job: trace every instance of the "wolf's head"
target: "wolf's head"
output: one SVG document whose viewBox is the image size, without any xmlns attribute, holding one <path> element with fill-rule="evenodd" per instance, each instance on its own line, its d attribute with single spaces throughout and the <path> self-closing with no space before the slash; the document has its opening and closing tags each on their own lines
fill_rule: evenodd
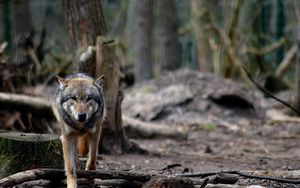
<svg viewBox="0 0 300 188">
<path fill-rule="evenodd" d="M 56 98 L 56 103 L 58 106 L 60 114 L 65 121 L 70 125 L 81 123 L 87 123 L 91 121 L 91 119 L 95 119 L 94 115 L 95 116 L 99 116 L 103 111 L 104 102 L 103 99 L 103 75 L 95 80 L 90 77 L 83 74 L 77 74 L 70 77 L 65 78 L 57 77 L 60 84 Z"/>
</svg>

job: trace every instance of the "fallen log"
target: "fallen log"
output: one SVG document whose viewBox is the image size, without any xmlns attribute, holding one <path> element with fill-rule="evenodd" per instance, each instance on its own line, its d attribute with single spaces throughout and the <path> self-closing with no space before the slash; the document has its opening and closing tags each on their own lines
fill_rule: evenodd
<svg viewBox="0 0 300 188">
<path fill-rule="evenodd" d="M 182 129 L 177 128 L 169 125 L 165 125 L 157 123 L 149 122 L 145 122 L 123 115 L 122 117 L 125 130 L 129 136 L 137 138 L 155 138 L 160 137 L 176 139 L 180 140 L 188 138 L 187 137 L 187 133 Z"/>
<path fill-rule="evenodd" d="M 186 139 L 187 135 L 183 129 L 180 129 L 167 125 L 156 123 L 145 122 L 123 115 L 122 117 L 125 129 L 128 134 L 133 137 L 146 138 L 164 137 L 176 139 Z M 25 111 L 29 111 L 32 113 L 41 117 L 49 118 L 53 120 L 54 116 L 50 102 L 42 98 L 38 97 L 29 96 L 18 94 L 6 93 L 0 92 L 0 105 L 3 109 L 8 110 L 15 110 L 23 112 Z"/>
<path fill-rule="evenodd" d="M 6 93 L 0 92 L 0 103 L 1 109 L 6 110 L 16 110 L 22 112 L 28 112 L 28 111 L 34 114 L 47 118 L 54 119 L 53 113 L 52 111 L 50 102 L 44 99 L 39 97 L 35 97 L 24 95 L 18 94 Z"/>
</svg>

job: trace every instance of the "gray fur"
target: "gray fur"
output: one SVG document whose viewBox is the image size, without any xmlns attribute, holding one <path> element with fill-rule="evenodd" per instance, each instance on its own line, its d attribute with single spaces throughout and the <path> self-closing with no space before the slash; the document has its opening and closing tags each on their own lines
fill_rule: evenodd
<svg viewBox="0 0 300 188">
<path fill-rule="evenodd" d="M 71 87 L 65 86 L 61 83 L 56 89 L 55 98 L 56 107 L 58 111 L 60 116 L 65 122 L 69 126 L 81 132 L 82 132 L 94 126 L 101 115 L 103 115 L 104 107 L 103 84 L 103 79 L 101 79 L 92 85 L 80 85 L 77 87 Z M 92 99 L 91 102 L 95 102 L 97 105 L 97 110 L 92 114 L 88 117 L 87 121 L 83 122 L 79 122 L 70 112 L 68 108 L 68 104 L 71 104 L 73 99 L 72 98 L 76 96 L 78 97 L 80 92 L 84 97 L 88 97 Z M 91 77 L 82 73 L 71 75 L 64 78 L 67 81 L 74 78 L 81 78 L 93 81 L 95 80 Z M 65 106 L 64 108 L 64 104 L 66 104 Z"/>
</svg>

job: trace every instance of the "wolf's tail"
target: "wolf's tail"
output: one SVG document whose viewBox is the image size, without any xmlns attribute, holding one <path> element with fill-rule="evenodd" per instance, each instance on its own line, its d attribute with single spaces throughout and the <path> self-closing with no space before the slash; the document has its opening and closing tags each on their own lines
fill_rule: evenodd
<svg viewBox="0 0 300 188">
<path fill-rule="evenodd" d="M 80 137 L 79 137 L 78 141 L 77 146 L 78 155 L 82 157 L 87 155 L 89 150 L 88 147 L 88 135 L 86 134 L 84 135 Z"/>
</svg>

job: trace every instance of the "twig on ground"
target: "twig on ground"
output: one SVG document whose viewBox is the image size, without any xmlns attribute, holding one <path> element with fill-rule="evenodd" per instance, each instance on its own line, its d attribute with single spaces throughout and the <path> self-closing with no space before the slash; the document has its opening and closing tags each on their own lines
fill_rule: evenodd
<svg viewBox="0 0 300 188">
<path fill-rule="evenodd" d="M 205 178 L 200 187 L 201 188 L 205 188 L 208 183 L 209 179 L 210 178 Z"/>
<path fill-rule="evenodd" d="M 218 174 L 219 173 L 223 173 L 234 174 L 245 177 L 253 179 L 258 179 L 275 181 L 283 183 L 300 184 L 300 180 L 298 179 L 291 179 L 276 177 L 267 176 L 255 175 L 250 174 L 238 171 L 232 170 L 227 170 L 229 171 L 224 171 L 206 172 L 191 173 L 181 174 L 175 174 L 175 176 L 188 177 L 206 177 Z"/>
<path fill-rule="evenodd" d="M 180 167 L 182 165 L 178 163 L 174 163 L 174 164 L 167 165 L 167 166 L 161 169 L 161 171 L 163 171 L 171 169 L 176 167 Z"/>
<path fill-rule="evenodd" d="M 205 172 L 178 174 L 166 176 L 160 174 L 146 173 L 139 173 L 120 171 L 110 171 L 104 170 L 98 171 L 87 171 L 79 170 L 77 173 L 78 178 L 95 179 L 95 183 L 100 185 L 109 184 L 125 184 L 140 185 L 148 181 L 153 178 L 171 178 L 182 177 L 191 178 L 190 181 L 192 181 L 194 185 L 201 185 L 202 188 L 206 187 L 207 183 L 209 182 L 208 178 L 200 181 L 194 177 L 198 177 L 204 178 L 210 176 L 221 174 L 233 174 L 244 177 L 254 179 L 267 180 L 274 181 L 282 183 L 300 184 L 300 179 L 292 179 L 259 175 L 252 174 L 244 172 L 233 170 L 223 171 Z M 52 184 L 56 182 L 59 184 L 64 184 L 63 180 L 65 180 L 65 171 L 58 169 L 35 169 L 25 171 L 0 179 L 0 187 L 11 187 L 22 184 L 27 185 L 33 185 L 39 182 L 46 185 Z M 234 184 L 234 181 L 226 182 L 222 181 L 221 183 L 230 184 Z M 98 182 L 100 178 L 102 182 Z"/>
</svg>

